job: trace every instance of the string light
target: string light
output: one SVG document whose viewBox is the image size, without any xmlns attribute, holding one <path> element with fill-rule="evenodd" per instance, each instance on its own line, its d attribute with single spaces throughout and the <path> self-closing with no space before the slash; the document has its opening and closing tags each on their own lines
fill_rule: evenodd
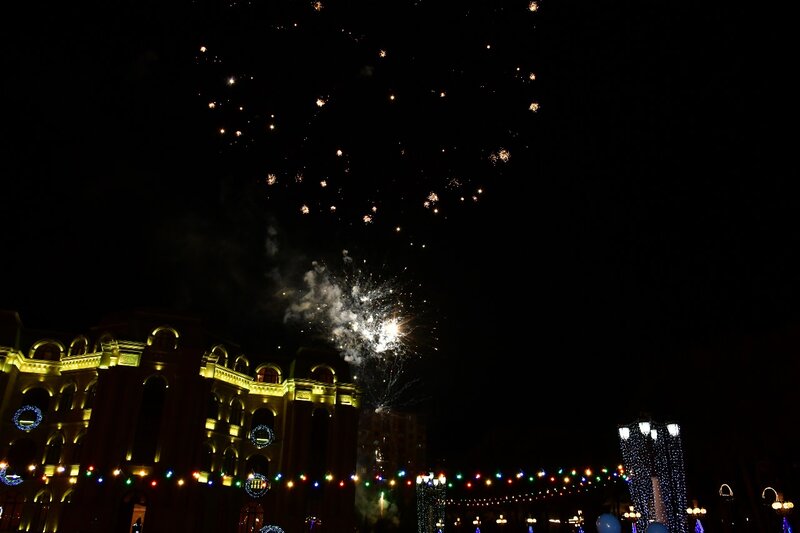
<svg viewBox="0 0 800 533">
<path fill-rule="evenodd" d="M 686 501 L 685 472 L 679 425 L 672 423 L 668 424 L 654 423 L 650 421 L 639 421 L 627 427 L 619 426 L 620 445 L 626 470 L 629 476 L 629 489 L 636 509 L 641 512 L 641 517 L 637 522 L 637 527 L 643 530 L 651 521 L 663 521 L 672 533 L 687 533 L 687 523 L 685 515 Z M 657 506 L 663 509 L 664 517 L 655 515 Z"/>
<path fill-rule="evenodd" d="M 446 477 L 442 474 L 437 477 L 432 473 L 416 476 L 416 494 L 418 531 L 431 531 L 435 524 L 443 523 L 445 519 L 445 515 Z"/>
</svg>

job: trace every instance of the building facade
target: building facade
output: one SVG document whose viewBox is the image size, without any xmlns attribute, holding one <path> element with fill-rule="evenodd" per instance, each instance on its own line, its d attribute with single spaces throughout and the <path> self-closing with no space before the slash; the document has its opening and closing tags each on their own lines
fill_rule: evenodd
<svg viewBox="0 0 800 533">
<path fill-rule="evenodd" d="M 37 337 L 25 331 L 15 314 L 6 313 L 0 331 L 0 531 L 127 533 L 131 531 L 160 532 L 191 531 L 245 533 L 276 525 L 287 533 L 305 531 L 353 531 L 356 458 L 360 392 L 349 380 L 348 366 L 333 352 L 299 348 L 287 356 L 246 354 L 239 347 L 212 337 L 199 319 L 142 312 L 106 322 L 81 335 Z"/>
</svg>

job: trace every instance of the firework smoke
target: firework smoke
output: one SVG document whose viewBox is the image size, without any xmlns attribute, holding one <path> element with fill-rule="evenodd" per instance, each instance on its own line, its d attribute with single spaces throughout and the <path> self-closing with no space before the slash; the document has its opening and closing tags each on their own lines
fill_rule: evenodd
<svg viewBox="0 0 800 533">
<path fill-rule="evenodd" d="M 312 263 L 313 268 L 304 274 L 305 291 L 287 308 L 284 321 L 299 321 L 324 334 L 353 369 L 355 378 L 364 391 L 366 403 L 377 410 L 385 409 L 397 401 L 399 397 L 411 384 L 404 379 L 404 363 L 413 353 L 410 342 L 409 319 L 411 312 L 405 300 L 409 295 L 391 280 L 381 280 L 361 270 L 345 250 L 343 254 L 344 267 L 342 274 L 336 274 L 319 262 Z"/>
</svg>

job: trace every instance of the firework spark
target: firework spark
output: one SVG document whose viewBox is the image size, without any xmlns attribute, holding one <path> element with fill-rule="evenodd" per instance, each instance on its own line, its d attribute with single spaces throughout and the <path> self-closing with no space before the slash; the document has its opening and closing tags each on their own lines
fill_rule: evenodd
<svg viewBox="0 0 800 533">
<path fill-rule="evenodd" d="M 364 391 L 367 404 L 375 408 L 387 408 L 411 385 L 404 375 L 404 365 L 409 357 L 416 354 L 410 342 L 410 294 L 403 290 L 396 281 L 379 279 L 353 266 L 353 260 L 345 250 L 343 256 L 345 268 L 342 274 L 336 274 L 320 262 L 313 262 L 312 269 L 304 274 L 305 291 L 287 308 L 284 321 L 298 321 L 321 333 L 351 366 L 357 381 Z"/>
</svg>

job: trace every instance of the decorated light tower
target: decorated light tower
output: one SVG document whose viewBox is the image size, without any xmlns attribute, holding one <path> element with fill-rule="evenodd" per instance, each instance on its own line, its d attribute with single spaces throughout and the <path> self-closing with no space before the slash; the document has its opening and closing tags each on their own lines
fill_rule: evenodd
<svg viewBox="0 0 800 533">
<path fill-rule="evenodd" d="M 671 533 L 687 533 L 685 472 L 679 424 L 675 423 L 656 423 L 649 421 L 639 421 L 618 428 L 623 459 L 629 478 L 629 487 L 635 508 L 642 514 L 638 526 L 641 531 L 651 522 L 655 521 L 666 525 Z"/>
<path fill-rule="evenodd" d="M 416 480 L 418 533 L 443 533 L 444 529 L 445 512 L 446 478 L 440 474 L 437 478 L 432 474 L 417 476 Z"/>
</svg>

